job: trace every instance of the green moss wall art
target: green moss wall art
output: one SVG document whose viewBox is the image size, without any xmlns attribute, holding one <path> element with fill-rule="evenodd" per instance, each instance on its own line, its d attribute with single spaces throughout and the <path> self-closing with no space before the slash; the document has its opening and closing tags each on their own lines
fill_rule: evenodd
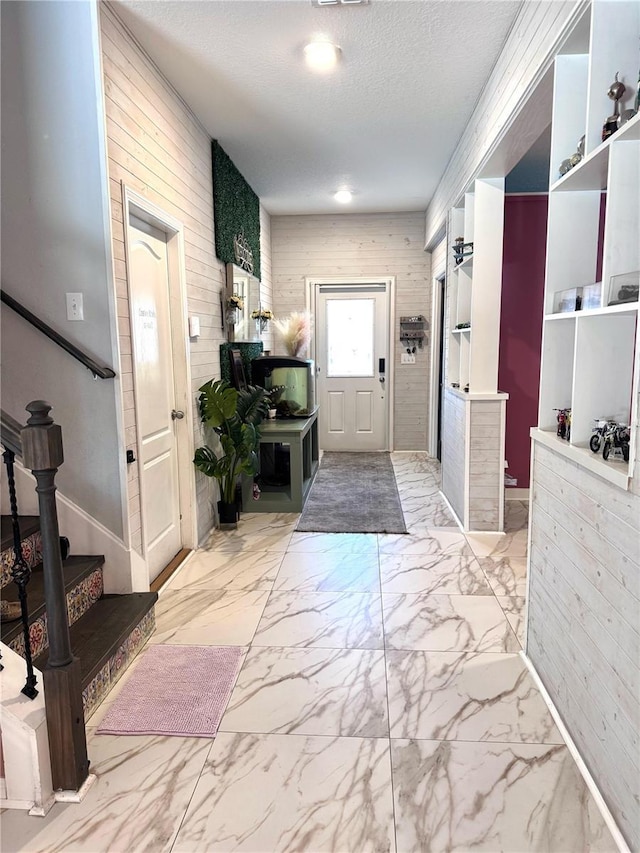
<svg viewBox="0 0 640 853">
<path fill-rule="evenodd" d="M 253 275 L 260 279 L 260 204 L 259 199 L 232 161 L 216 140 L 212 140 L 214 222 L 216 256 L 225 263 L 235 263 L 248 269 L 248 263 L 240 263 L 237 254 L 239 240 L 241 253 L 248 261 L 249 255 L 248 248 L 252 257 L 253 267 Z M 241 248 L 245 240 L 245 252 Z"/>
</svg>

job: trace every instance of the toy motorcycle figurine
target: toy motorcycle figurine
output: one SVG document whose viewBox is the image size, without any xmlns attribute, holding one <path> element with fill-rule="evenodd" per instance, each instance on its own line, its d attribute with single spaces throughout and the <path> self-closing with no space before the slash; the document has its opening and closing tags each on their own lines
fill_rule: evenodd
<svg viewBox="0 0 640 853">
<path fill-rule="evenodd" d="M 607 428 L 611 422 L 607 419 L 597 418 L 594 421 L 594 425 L 592 428 L 592 435 L 589 444 L 590 448 L 593 453 L 599 453 L 602 448 L 602 445 Z"/>
<path fill-rule="evenodd" d="M 570 438 L 571 416 L 571 408 L 557 408 L 553 410 L 557 412 L 557 434 L 560 438 L 568 440 Z"/>
<path fill-rule="evenodd" d="M 603 438 L 603 447 L 602 452 L 604 461 L 608 459 L 612 449 L 621 451 L 625 463 L 629 461 L 630 428 L 626 425 L 610 422 L 607 426 Z"/>
</svg>

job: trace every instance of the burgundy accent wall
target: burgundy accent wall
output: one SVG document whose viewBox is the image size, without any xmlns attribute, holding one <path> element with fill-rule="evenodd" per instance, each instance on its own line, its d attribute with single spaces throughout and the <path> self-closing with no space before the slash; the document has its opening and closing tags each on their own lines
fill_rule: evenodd
<svg viewBox="0 0 640 853">
<path fill-rule="evenodd" d="M 544 195 L 505 196 L 505 216 L 498 383 L 499 390 L 510 394 L 506 410 L 506 459 L 509 463 L 507 473 L 517 479 L 517 488 L 529 488 L 530 444 L 530 428 L 537 424 L 544 291 L 548 197 Z"/>
</svg>

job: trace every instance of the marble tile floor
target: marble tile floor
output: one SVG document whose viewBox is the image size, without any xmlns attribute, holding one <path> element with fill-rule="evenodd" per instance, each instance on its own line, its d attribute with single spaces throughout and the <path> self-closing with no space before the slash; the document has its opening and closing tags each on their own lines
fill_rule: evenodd
<svg viewBox="0 0 640 853">
<path fill-rule="evenodd" d="M 616 846 L 518 652 L 523 643 L 527 505 L 508 502 L 505 535 L 462 536 L 439 494 L 439 468 L 426 454 L 400 453 L 392 455 L 409 535 L 295 534 L 296 515 L 246 514 L 237 532 L 214 534 L 162 592 L 157 609 L 157 630 L 150 642 L 243 646 L 244 660 L 216 739 L 97 736 L 96 727 L 129 676 L 128 672 L 88 724 L 89 752 L 97 781 L 81 805 L 56 805 L 44 820 L 9 811 L 1 815 L 2 851 L 109 853 L 113 851 L 245 851 L 249 853 L 355 853 L 469 851 L 544 852 L 616 851 Z"/>
</svg>

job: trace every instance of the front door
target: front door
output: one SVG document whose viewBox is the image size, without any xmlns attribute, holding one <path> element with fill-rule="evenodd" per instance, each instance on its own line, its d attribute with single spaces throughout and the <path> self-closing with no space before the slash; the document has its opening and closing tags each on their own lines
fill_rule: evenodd
<svg viewBox="0 0 640 853">
<path fill-rule="evenodd" d="M 166 234 L 130 214 L 128 247 L 131 326 L 138 437 L 138 461 L 140 481 L 141 517 L 143 548 L 151 583 L 181 548 L 180 511 L 176 432 L 178 420 L 183 413 L 175 411 L 175 391 L 173 365 Z"/>
<path fill-rule="evenodd" d="M 318 285 L 316 304 L 316 352 L 319 413 L 319 443 L 322 450 L 339 451 L 375 451 L 388 449 L 388 395 L 386 386 L 388 361 L 388 297 L 386 284 L 354 285 L 327 285 Z"/>
</svg>

